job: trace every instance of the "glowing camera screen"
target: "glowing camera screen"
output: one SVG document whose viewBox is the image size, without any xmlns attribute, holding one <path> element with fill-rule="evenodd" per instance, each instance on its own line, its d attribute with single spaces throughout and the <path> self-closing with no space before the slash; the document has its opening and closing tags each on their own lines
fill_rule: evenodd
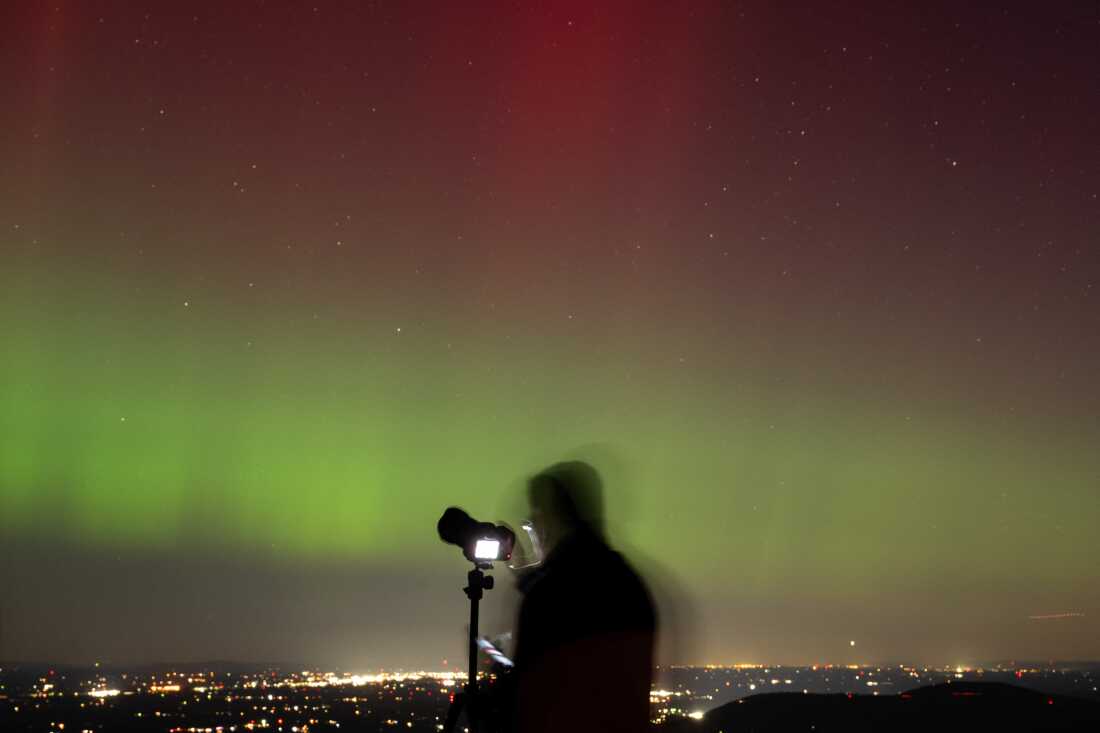
<svg viewBox="0 0 1100 733">
<path fill-rule="evenodd" d="M 500 540 L 490 539 L 478 539 L 475 546 L 474 555 L 476 559 L 492 560 L 497 559 L 500 547 Z"/>
</svg>

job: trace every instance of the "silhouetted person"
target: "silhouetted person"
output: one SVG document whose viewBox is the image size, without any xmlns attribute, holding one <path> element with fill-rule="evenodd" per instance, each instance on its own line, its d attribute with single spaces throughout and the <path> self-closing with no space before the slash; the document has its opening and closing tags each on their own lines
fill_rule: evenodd
<svg viewBox="0 0 1100 733">
<path fill-rule="evenodd" d="M 582 462 L 558 463 L 530 479 L 528 486 L 531 520 L 546 555 L 542 564 L 519 579 L 522 596 L 516 639 L 516 727 L 519 733 L 599 731 L 605 733 L 642 731 L 648 728 L 650 691 L 653 670 L 657 615 L 645 584 L 617 552 L 610 548 L 604 538 L 601 482 L 594 468 Z"/>
</svg>

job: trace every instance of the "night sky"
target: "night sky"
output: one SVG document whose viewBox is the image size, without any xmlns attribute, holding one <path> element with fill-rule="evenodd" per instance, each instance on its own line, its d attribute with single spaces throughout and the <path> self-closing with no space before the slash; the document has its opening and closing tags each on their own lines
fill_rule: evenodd
<svg viewBox="0 0 1100 733">
<path fill-rule="evenodd" d="M 361 668 L 462 666 L 466 562 L 435 536 L 435 519 L 451 503 L 487 519 L 521 520 L 524 477 L 561 458 L 586 458 L 605 474 L 610 536 L 650 579 L 667 620 L 664 661 L 797 663 L 902 660 L 952 664 L 994 659 L 1100 658 L 1100 12 L 1096 3 L 612 3 L 113 2 L 3 2 L 0 30 L 0 659 L 79 661 L 287 660 Z M 508 629 L 516 597 L 503 587 L 489 593 L 484 631 Z"/>
</svg>

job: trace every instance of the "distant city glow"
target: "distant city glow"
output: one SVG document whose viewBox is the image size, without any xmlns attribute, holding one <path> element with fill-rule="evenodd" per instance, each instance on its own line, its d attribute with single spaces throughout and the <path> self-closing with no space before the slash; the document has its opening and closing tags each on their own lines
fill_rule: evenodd
<svg viewBox="0 0 1100 733">
<path fill-rule="evenodd" d="M 64 705 L 74 692 L 99 698 L 96 704 L 82 706 L 85 718 L 71 729 L 108 729 L 97 722 L 130 711 L 139 719 L 146 716 L 176 722 L 167 733 L 229 733 L 258 730 L 279 730 L 302 733 L 321 727 L 375 730 L 395 726 L 417 730 L 437 729 L 454 697 L 452 688 L 465 675 L 449 671 L 379 671 L 357 673 L 302 669 L 293 671 L 257 668 L 249 672 L 124 672 L 94 667 L 80 673 L 44 674 L 24 686 L 0 675 L 0 720 L 6 708 L 28 724 L 23 730 L 57 728 L 54 705 Z M 1027 675 L 1029 687 L 1052 686 L 1094 698 L 1097 687 L 1088 670 L 1073 666 L 1044 668 L 992 665 L 988 668 L 955 664 L 935 668 L 907 665 L 732 666 L 711 664 L 704 667 L 674 666 L 661 669 L 650 693 L 650 720 L 655 724 L 678 720 L 704 721 L 712 710 L 777 686 L 797 684 L 804 694 L 863 696 L 889 696 L 960 680 L 1017 683 Z M 112 687 L 108 681 L 117 674 L 126 684 Z M 18 701 L 36 700 L 30 709 Z M 141 710 L 151 702 L 157 707 Z"/>
<path fill-rule="evenodd" d="M 179 692 L 182 687 L 178 684 L 166 684 L 162 685 L 150 685 L 149 691 L 154 693 L 175 692 Z"/>
</svg>

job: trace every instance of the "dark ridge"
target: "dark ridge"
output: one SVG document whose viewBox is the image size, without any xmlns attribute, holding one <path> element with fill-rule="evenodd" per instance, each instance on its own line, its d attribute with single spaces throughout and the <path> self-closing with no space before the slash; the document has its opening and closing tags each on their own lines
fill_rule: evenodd
<svg viewBox="0 0 1100 733">
<path fill-rule="evenodd" d="M 721 706 L 707 713 L 701 721 L 678 720 L 661 727 L 668 733 L 714 733 L 792 731 L 832 732 L 893 731 L 925 733 L 929 731 L 1100 731 L 1100 703 L 1080 698 L 1046 694 L 1008 684 L 977 682 L 958 682 L 919 688 L 896 695 L 870 695 L 769 693 L 752 696 Z"/>
</svg>

